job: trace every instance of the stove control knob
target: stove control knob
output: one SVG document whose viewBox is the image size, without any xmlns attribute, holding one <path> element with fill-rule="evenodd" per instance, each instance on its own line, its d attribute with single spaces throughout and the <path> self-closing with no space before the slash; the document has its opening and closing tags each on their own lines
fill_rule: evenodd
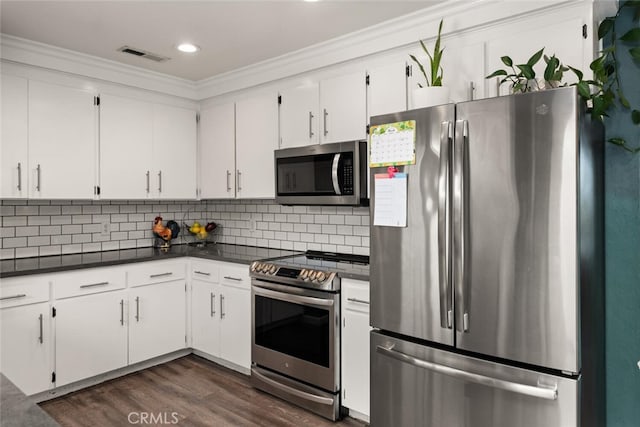
<svg viewBox="0 0 640 427">
<path fill-rule="evenodd" d="M 251 272 L 255 272 L 259 264 L 257 261 L 252 263 L 250 268 Z"/>
<path fill-rule="evenodd" d="M 277 269 L 276 265 L 270 264 L 268 268 L 268 274 L 272 275 L 276 273 Z"/>
<path fill-rule="evenodd" d="M 324 282 L 326 280 L 327 276 L 324 272 L 318 272 L 316 276 L 316 281 L 320 282 Z"/>
<path fill-rule="evenodd" d="M 262 271 L 265 274 L 269 274 L 269 272 L 270 264 L 265 264 L 267 263 L 263 264 Z"/>
<path fill-rule="evenodd" d="M 263 263 L 258 263 L 256 267 L 256 271 L 259 273 L 261 273 L 263 269 L 264 265 Z"/>
<path fill-rule="evenodd" d="M 310 281 L 314 281 L 316 278 L 317 272 L 312 270 L 311 270 L 309 274 L 309 276 L 308 276 Z"/>
<path fill-rule="evenodd" d="M 299 275 L 299 277 L 300 279 L 305 281 L 308 280 L 309 271 L 305 269 L 302 269 Z"/>
</svg>

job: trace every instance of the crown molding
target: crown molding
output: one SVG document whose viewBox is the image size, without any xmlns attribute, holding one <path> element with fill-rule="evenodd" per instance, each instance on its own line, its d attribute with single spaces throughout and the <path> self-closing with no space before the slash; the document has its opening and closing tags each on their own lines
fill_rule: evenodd
<svg viewBox="0 0 640 427">
<path fill-rule="evenodd" d="M 0 34 L 0 56 L 3 60 L 76 75 L 106 81 L 194 100 L 199 100 L 198 93 L 195 82 L 140 68 L 62 48 L 5 34 Z"/>
</svg>

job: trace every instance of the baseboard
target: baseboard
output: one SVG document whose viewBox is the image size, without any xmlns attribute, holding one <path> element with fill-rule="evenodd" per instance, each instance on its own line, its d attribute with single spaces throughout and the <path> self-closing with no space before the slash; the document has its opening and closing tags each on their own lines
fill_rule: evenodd
<svg viewBox="0 0 640 427">
<path fill-rule="evenodd" d="M 241 373 L 245 375 L 250 375 L 250 369 L 241 366 L 220 358 L 211 355 L 195 349 L 192 349 L 192 353 L 198 356 L 230 369 Z"/>
<path fill-rule="evenodd" d="M 353 418 L 357 420 L 362 421 L 368 424 L 370 423 L 370 417 L 359 412 L 355 411 L 351 409 L 348 409 L 348 417 Z"/>
</svg>

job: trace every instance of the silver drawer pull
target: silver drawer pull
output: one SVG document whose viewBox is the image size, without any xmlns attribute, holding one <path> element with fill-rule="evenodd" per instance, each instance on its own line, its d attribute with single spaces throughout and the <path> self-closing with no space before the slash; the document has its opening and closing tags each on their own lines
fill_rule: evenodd
<svg viewBox="0 0 640 427">
<path fill-rule="evenodd" d="M 371 302 L 355 298 L 347 298 L 347 301 L 352 302 L 364 304 L 369 305 L 370 303 Z"/>
<path fill-rule="evenodd" d="M 211 274 L 212 273 L 198 271 L 194 271 L 195 274 L 198 274 L 206 276 L 210 276 Z"/>
<path fill-rule="evenodd" d="M 40 314 L 39 317 L 39 333 L 38 342 L 41 344 L 43 344 L 43 314 Z"/>
<path fill-rule="evenodd" d="M 80 287 L 81 289 L 88 288 L 103 286 L 105 286 L 109 284 L 109 282 L 107 281 L 105 282 L 101 282 L 92 284 L 82 285 Z"/>
<path fill-rule="evenodd" d="M 238 278 L 230 276 L 224 276 L 224 279 L 232 280 L 237 281 L 242 281 L 242 278 Z"/>
<path fill-rule="evenodd" d="M 23 298 L 27 296 L 26 294 L 18 294 L 16 295 L 4 297 L 1 297 L 0 300 L 7 300 L 14 299 Z"/>
<path fill-rule="evenodd" d="M 153 274 L 148 277 L 152 278 L 155 278 L 169 276 L 173 274 L 173 272 L 164 272 L 166 273 L 154 274 Z"/>
</svg>

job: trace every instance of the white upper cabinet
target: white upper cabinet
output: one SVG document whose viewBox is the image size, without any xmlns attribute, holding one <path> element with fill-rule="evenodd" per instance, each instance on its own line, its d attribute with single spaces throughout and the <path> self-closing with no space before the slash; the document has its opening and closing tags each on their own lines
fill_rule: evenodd
<svg viewBox="0 0 640 427">
<path fill-rule="evenodd" d="M 274 198 L 275 194 L 274 167 L 274 151 L 278 146 L 278 112 L 277 95 L 272 93 L 255 96 L 240 100 L 236 104 L 236 193 L 238 198 Z"/>
<path fill-rule="evenodd" d="M 367 121 L 366 104 L 366 75 L 362 72 L 355 72 L 320 81 L 320 112 L 321 132 L 320 139 L 321 143 L 339 142 L 364 139 L 367 137 L 366 130 Z"/>
<path fill-rule="evenodd" d="M 200 176 L 200 197 L 204 199 L 223 198 L 235 198 L 235 103 L 228 103 L 211 107 L 200 111 L 200 154 L 198 158 L 198 164 Z"/>
<path fill-rule="evenodd" d="M 30 197 L 49 199 L 90 199 L 94 197 L 94 189 L 96 178 L 96 145 L 97 115 L 94 94 L 84 90 L 30 80 L 28 101 L 29 121 L 28 127 L 29 177 Z"/>
<path fill-rule="evenodd" d="M 151 187 L 152 154 L 153 140 L 152 128 L 153 124 L 153 106 L 147 102 L 105 94 L 102 94 L 100 105 L 100 176 L 101 198 L 106 199 L 144 199 L 150 197 Z"/>
<path fill-rule="evenodd" d="M 367 96 L 367 109 L 369 117 L 401 111 L 407 110 L 407 67 L 405 61 L 399 61 L 384 65 L 370 68 L 367 73 L 368 77 Z"/>
<path fill-rule="evenodd" d="M 153 113 L 153 146 L 152 167 L 155 173 L 156 193 L 159 199 L 196 199 L 196 169 L 197 127 L 196 114 L 194 110 L 158 104 L 154 104 Z"/>
<path fill-rule="evenodd" d="M 317 144 L 319 140 L 319 85 L 315 83 L 279 91 L 280 93 L 280 148 L 284 148 Z"/>
<path fill-rule="evenodd" d="M 28 165 L 28 82 L 25 78 L 2 74 L 1 79 L 1 110 L 2 114 L 1 122 L 0 159 L 0 198 L 27 198 L 28 190 L 27 171 Z"/>
</svg>

